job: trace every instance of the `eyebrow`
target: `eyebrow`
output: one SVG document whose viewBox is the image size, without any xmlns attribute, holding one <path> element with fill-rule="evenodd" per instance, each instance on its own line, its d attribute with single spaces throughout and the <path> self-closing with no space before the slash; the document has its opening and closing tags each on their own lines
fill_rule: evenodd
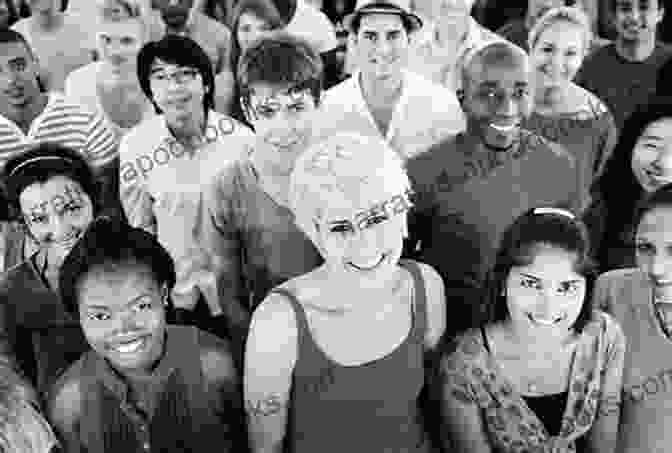
<svg viewBox="0 0 672 453">
<path fill-rule="evenodd" d="M 124 305 L 124 307 L 128 307 L 133 305 L 140 301 L 142 299 L 148 296 L 150 296 L 150 293 L 145 293 L 128 302 Z M 107 305 L 87 305 L 86 307 L 87 309 L 102 310 L 109 310 L 111 306 Z"/>
<path fill-rule="evenodd" d="M 531 274 L 523 273 L 519 273 L 523 276 L 533 279 L 536 281 L 541 281 L 543 280 L 539 277 L 535 276 Z M 560 282 L 562 283 L 572 283 L 582 281 L 579 279 L 568 279 L 570 280 L 564 280 Z"/>
</svg>

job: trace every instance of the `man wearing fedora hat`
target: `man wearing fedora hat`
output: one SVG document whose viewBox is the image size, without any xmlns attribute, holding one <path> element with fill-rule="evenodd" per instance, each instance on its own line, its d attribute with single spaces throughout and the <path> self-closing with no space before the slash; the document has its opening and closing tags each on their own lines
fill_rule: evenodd
<svg viewBox="0 0 672 453">
<path fill-rule="evenodd" d="M 422 26 L 422 20 L 410 11 L 409 0 L 358 0 L 355 11 L 344 19 L 344 24 L 350 33 L 358 69 L 351 78 L 326 91 L 320 125 L 321 134 L 328 135 L 337 130 L 348 130 L 383 138 L 402 158 L 407 159 L 422 152 L 432 145 L 463 130 L 465 126 L 465 119 L 454 92 L 430 81 L 406 69 L 410 43 L 410 35 Z"/>
</svg>

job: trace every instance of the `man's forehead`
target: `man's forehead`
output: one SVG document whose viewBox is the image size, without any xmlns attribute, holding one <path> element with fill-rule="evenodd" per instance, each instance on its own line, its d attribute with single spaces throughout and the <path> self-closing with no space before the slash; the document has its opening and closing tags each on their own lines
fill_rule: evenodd
<svg viewBox="0 0 672 453">
<path fill-rule="evenodd" d="M 177 65 L 179 64 L 169 63 L 164 61 L 159 58 L 155 58 L 150 67 L 152 71 L 153 70 L 171 69 L 175 69 L 182 68 L 185 66 Z"/>
<path fill-rule="evenodd" d="M 283 84 L 279 85 L 263 83 L 255 83 L 250 86 L 251 95 L 261 100 L 270 99 L 280 100 L 281 99 L 285 99 L 290 101 L 304 99 L 311 94 L 308 87 L 302 88 L 295 85 L 289 85 Z"/>
<path fill-rule="evenodd" d="M 502 65 L 491 65 L 489 66 L 482 66 L 475 71 L 471 71 L 471 79 L 478 85 L 483 86 L 498 87 L 528 85 L 530 81 L 530 75 L 524 66 Z"/>
</svg>

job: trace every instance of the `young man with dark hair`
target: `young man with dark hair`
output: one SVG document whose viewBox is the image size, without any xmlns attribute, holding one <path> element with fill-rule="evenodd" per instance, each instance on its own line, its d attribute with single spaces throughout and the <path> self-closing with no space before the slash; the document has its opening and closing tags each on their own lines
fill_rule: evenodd
<svg viewBox="0 0 672 453">
<path fill-rule="evenodd" d="M 138 74 L 141 88 L 154 105 L 159 115 L 140 123 L 122 138 L 119 150 L 121 162 L 120 171 L 120 191 L 122 204 L 130 224 L 155 234 L 176 262 L 177 282 L 172 295 L 176 306 L 186 315 L 196 309 L 202 299 L 209 308 L 206 318 L 222 314 L 213 275 L 207 271 L 209 253 L 195 238 L 199 212 L 201 190 L 217 172 L 248 152 L 249 143 L 253 134 L 248 128 L 230 117 L 218 113 L 213 110 L 214 86 L 214 74 L 206 54 L 192 39 L 175 35 L 168 35 L 159 41 L 147 43 L 138 56 Z"/>
<path fill-rule="evenodd" d="M 614 10 L 614 16 L 617 33 L 615 42 L 603 47 L 589 56 L 584 62 L 575 80 L 580 85 L 595 94 L 607 104 L 615 118 L 617 126 L 621 128 L 625 119 L 633 112 L 636 106 L 644 102 L 657 90 L 657 72 L 672 56 L 672 48 L 657 41 L 656 36 L 657 28 L 665 13 L 662 0 L 610 0 L 610 4 Z"/>
<path fill-rule="evenodd" d="M 15 30 L 0 30 L 0 115 L 0 167 L 4 166 L 10 158 L 25 151 L 36 143 L 49 141 L 74 149 L 84 156 L 93 169 L 100 184 L 102 204 L 108 214 L 120 213 L 118 190 L 118 167 L 117 142 L 111 125 L 100 115 L 90 111 L 80 104 L 70 101 L 59 92 L 44 92 L 39 75 L 39 69 L 34 53 L 23 36 Z M 22 236 L 4 231 L 0 236 L 1 241 L 21 241 Z M 26 240 L 23 258 L 30 256 L 37 250 L 33 241 Z M 0 269 L 6 269 L 17 262 L 0 263 Z M 12 244 L 4 244 L 0 249 L 5 249 Z"/>
<path fill-rule="evenodd" d="M 322 263 L 322 258 L 312 243 L 298 227 L 288 206 L 289 178 L 297 158 L 313 140 L 313 121 L 320 103 L 322 75 L 322 65 L 319 56 L 309 44 L 287 34 L 279 34 L 256 41 L 244 54 L 240 60 L 238 79 L 242 95 L 240 100 L 246 117 L 255 130 L 256 138 L 250 155 L 219 173 L 206 192 L 200 243 L 214 255 L 212 262 L 216 276 L 221 304 L 241 355 L 250 317 L 256 307 L 273 287 L 291 278 L 308 272 Z"/>
<path fill-rule="evenodd" d="M 353 53 L 357 60 L 357 71 L 349 78 L 325 92 L 320 134 L 326 136 L 335 131 L 349 130 L 383 138 L 404 160 L 422 152 L 442 139 L 456 134 L 464 129 L 464 116 L 453 90 L 431 82 L 406 68 L 410 45 L 410 35 L 422 26 L 422 20 L 410 11 L 408 0 L 388 0 L 382 1 L 360 0 L 353 14 L 346 17 L 345 23 L 352 35 Z"/>
<path fill-rule="evenodd" d="M 100 218 L 93 223 L 64 262 L 60 277 L 61 300 L 72 316 L 78 319 L 90 349 L 62 375 L 50 393 L 48 408 L 50 419 L 68 452 L 195 451 L 207 444 L 223 452 L 246 451 L 239 377 L 226 341 L 192 327 L 166 325 L 167 312 L 171 309 L 170 294 L 176 278 L 172 260 L 153 235 L 122 223 Z"/>
<path fill-rule="evenodd" d="M 530 82 L 530 67 L 527 55 L 523 50 L 507 42 L 488 43 L 470 55 L 463 72 L 464 99 L 463 105 L 467 118 L 467 131 L 437 145 L 428 151 L 408 161 L 407 168 L 416 196 L 416 205 L 409 218 L 409 234 L 405 255 L 429 264 L 439 271 L 445 282 L 449 311 L 457 315 L 447 320 L 448 336 L 478 324 L 483 314 L 481 287 L 492 264 L 501 233 L 520 214 L 533 207 L 563 205 L 577 212 L 582 210 L 574 160 L 565 149 L 521 128 L 522 121 L 532 112 L 532 96 Z"/>
</svg>

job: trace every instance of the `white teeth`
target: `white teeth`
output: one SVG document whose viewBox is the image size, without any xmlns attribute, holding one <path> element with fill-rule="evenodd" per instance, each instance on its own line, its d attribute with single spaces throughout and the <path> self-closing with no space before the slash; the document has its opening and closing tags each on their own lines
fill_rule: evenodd
<svg viewBox="0 0 672 453">
<path fill-rule="evenodd" d="M 144 343 L 144 339 L 139 339 L 129 343 L 121 344 L 114 347 L 115 350 L 123 354 L 127 354 L 137 352 Z"/>
<path fill-rule="evenodd" d="M 549 319 L 537 317 L 531 314 L 528 314 L 528 317 L 533 323 L 545 326 L 551 326 L 564 319 L 565 317 L 564 315 L 559 317 Z"/>
<path fill-rule="evenodd" d="M 495 123 L 491 123 L 491 126 L 492 128 L 501 132 L 509 132 L 514 129 L 516 125 L 515 124 L 507 125 L 508 126 L 493 124 Z"/>
<path fill-rule="evenodd" d="M 381 255 L 381 256 L 377 258 L 364 263 L 357 263 L 351 262 L 351 266 L 352 265 L 357 268 L 363 270 L 370 270 L 376 267 L 382 262 L 385 257 L 385 255 Z"/>
</svg>

